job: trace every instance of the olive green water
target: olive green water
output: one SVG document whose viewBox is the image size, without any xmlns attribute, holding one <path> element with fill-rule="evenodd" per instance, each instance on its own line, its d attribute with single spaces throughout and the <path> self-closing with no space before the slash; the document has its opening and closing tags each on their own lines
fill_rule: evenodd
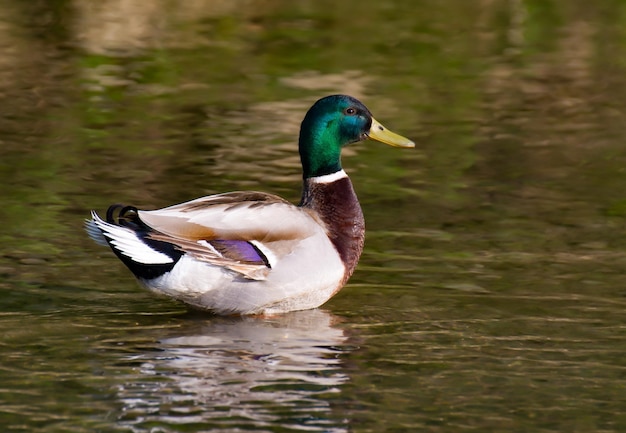
<svg viewBox="0 0 626 433">
<path fill-rule="evenodd" d="M 626 2 L 616 0 L 346 1 L 231 0 L 227 1 L 0 1 L 0 424 L 3 432 L 501 432 L 626 432 Z M 398 150 L 372 142 L 353 145 L 343 159 L 362 203 L 368 227 L 365 253 L 347 288 L 320 309 L 267 318 L 218 318 L 186 311 L 185 307 L 141 290 L 113 254 L 89 241 L 81 227 L 91 208 L 102 211 L 114 201 L 154 208 L 222 191 L 253 189 L 276 193 L 297 202 L 301 180 L 296 144 L 299 123 L 309 105 L 319 97 L 339 91 L 361 98 L 384 125 L 417 141 L 416 150 Z"/>
</svg>

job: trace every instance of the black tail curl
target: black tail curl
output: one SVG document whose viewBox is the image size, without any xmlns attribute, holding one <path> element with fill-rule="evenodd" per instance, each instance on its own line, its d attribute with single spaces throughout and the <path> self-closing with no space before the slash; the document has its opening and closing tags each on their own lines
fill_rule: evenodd
<svg viewBox="0 0 626 433">
<path fill-rule="evenodd" d="M 130 228 L 136 230 L 146 229 L 145 224 L 139 219 L 137 207 L 120 204 L 113 204 L 107 209 L 106 216 L 106 220 L 108 223 Z"/>
</svg>

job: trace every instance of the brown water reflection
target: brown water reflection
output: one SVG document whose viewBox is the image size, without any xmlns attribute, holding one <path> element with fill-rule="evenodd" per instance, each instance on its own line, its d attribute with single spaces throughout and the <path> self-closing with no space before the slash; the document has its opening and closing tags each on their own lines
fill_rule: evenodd
<svg viewBox="0 0 626 433">
<path fill-rule="evenodd" d="M 624 190 L 626 102 L 626 3 L 619 1 L 548 0 L 291 2 L 281 0 L 150 2 L 61 0 L 28 2 L 5 0 L 0 13 L 0 302 L 0 421 L 5 431 L 293 431 L 297 430 L 378 432 L 383 431 L 622 431 L 626 428 L 623 354 L 626 196 Z M 394 152 L 372 143 L 351 147 L 343 158 L 364 207 L 368 228 L 365 253 L 351 284 L 321 310 L 271 319 L 217 319 L 187 315 L 180 306 L 140 290 L 117 261 L 88 240 L 80 227 L 90 208 L 101 209 L 114 201 L 157 207 L 221 191 L 256 188 L 298 201 L 300 174 L 294 142 L 303 112 L 318 96 L 339 91 L 361 97 L 381 121 L 418 142 L 416 153 Z"/>
</svg>

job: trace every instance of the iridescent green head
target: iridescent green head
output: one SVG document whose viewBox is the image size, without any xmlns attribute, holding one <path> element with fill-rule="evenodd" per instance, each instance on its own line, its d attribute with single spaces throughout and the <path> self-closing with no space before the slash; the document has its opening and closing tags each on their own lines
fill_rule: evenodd
<svg viewBox="0 0 626 433">
<path fill-rule="evenodd" d="M 388 130 L 375 120 L 369 110 L 359 101 L 352 97 L 344 95 L 331 95 L 318 100 L 308 111 L 301 125 L 299 144 L 299 150 L 303 168 L 303 178 L 310 178 L 334 173 L 341 170 L 341 148 L 345 145 L 370 138 L 397 147 L 415 147 L 412 141 Z"/>
</svg>

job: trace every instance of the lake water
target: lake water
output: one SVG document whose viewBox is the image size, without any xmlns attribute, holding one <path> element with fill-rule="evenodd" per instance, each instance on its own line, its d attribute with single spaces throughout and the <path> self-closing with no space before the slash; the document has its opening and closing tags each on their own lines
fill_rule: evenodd
<svg viewBox="0 0 626 433">
<path fill-rule="evenodd" d="M 220 0 L 169 1 L 3 0 L 0 15 L 0 421 L 3 432 L 621 432 L 626 430 L 626 2 L 615 0 L 346 1 Z M 351 282 L 322 308 L 267 318 L 221 318 L 187 311 L 182 305 L 143 291 L 113 254 L 89 241 L 81 226 L 91 209 L 102 211 L 116 201 L 151 209 L 219 192 L 243 189 L 268 191 L 297 202 L 300 194 L 300 170 L 296 147 L 299 121 L 317 98 L 337 91 L 361 98 L 383 124 L 417 142 L 416 150 L 393 149 L 371 141 L 347 148 L 343 161 L 362 202 L 368 228 L 365 251 Z"/>
</svg>

